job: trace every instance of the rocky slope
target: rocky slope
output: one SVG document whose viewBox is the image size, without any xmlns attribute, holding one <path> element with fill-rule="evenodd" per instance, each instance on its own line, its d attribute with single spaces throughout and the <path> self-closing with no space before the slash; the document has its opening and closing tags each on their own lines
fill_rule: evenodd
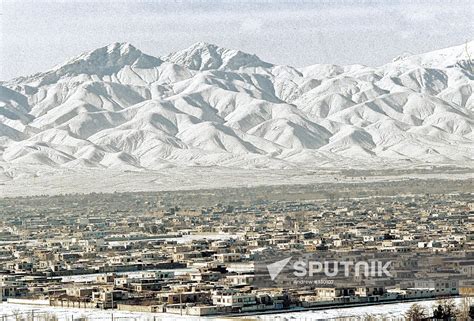
<svg viewBox="0 0 474 321">
<path fill-rule="evenodd" d="M 471 166 L 474 154 L 473 114 L 474 62 L 469 53 L 474 51 L 474 41 L 463 45 L 414 56 L 401 56 L 381 67 L 324 65 L 315 65 L 302 68 L 279 66 L 260 60 L 257 56 L 204 43 L 198 43 L 187 49 L 158 58 L 146 54 L 128 43 L 115 43 L 78 56 L 48 71 L 0 83 L 0 169 L 5 175 L 16 176 L 21 168 L 107 168 L 123 170 L 141 170 L 177 166 L 220 166 L 244 168 L 299 168 L 385 166 L 414 164 L 443 164 Z"/>
</svg>

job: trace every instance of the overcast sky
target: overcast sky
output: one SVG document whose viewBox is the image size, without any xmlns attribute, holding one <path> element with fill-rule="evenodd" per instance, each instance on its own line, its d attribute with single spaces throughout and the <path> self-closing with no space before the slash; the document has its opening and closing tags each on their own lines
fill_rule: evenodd
<svg viewBox="0 0 474 321">
<path fill-rule="evenodd" d="M 188 47 L 199 40 L 256 54 L 262 59 L 273 63 L 300 66 L 322 63 L 381 65 L 403 52 L 418 53 L 459 44 L 474 38 L 474 0 L 411 1 L 329 0 L 297 1 L 210 1 L 132 1 L 17 1 L 1 0 L 0 79 L 4 80 L 17 76 L 46 70 L 84 51 L 90 50 L 115 42 L 129 42 L 148 54 L 158 56 Z"/>
</svg>

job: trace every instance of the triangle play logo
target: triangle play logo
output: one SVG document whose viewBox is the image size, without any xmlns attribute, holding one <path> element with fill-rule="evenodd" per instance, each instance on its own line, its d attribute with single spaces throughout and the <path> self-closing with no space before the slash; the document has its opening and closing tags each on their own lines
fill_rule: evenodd
<svg viewBox="0 0 474 321">
<path fill-rule="evenodd" d="M 277 278 L 280 273 L 288 263 L 291 259 L 293 257 L 288 257 L 288 258 L 278 261 L 274 263 L 270 264 L 267 265 L 267 269 L 271 278 L 272 282 L 273 281 Z"/>
</svg>

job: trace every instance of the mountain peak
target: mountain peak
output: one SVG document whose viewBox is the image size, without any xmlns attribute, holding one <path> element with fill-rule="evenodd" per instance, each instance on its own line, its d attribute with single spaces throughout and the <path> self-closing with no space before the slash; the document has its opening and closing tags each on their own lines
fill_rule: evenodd
<svg viewBox="0 0 474 321">
<path fill-rule="evenodd" d="M 298 168 L 319 169 L 328 167 L 365 168 L 384 168 L 423 164 L 472 167 L 474 139 L 472 75 L 469 71 L 473 48 L 470 43 L 429 53 L 401 58 L 395 62 L 374 69 L 358 66 L 317 65 L 299 69 L 287 66 L 273 67 L 253 55 L 203 42 L 164 58 L 170 63 L 146 55 L 129 43 L 113 43 L 78 56 L 51 70 L 7 83 L 0 90 L 0 168 L 26 169 L 25 173 L 44 172 L 41 166 L 50 166 L 61 171 L 87 165 L 115 171 L 119 169 L 157 170 L 165 166 L 221 166 L 238 168 Z"/>
<path fill-rule="evenodd" d="M 162 61 L 155 57 L 147 55 L 142 52 L 128 42 L 116 42 L 106 46 L 87 52 L 75 57 L 63 64 L 53 69 L 60 75 L 71 74 L 95 74 L 104 75 L 113 73 L 128 65 L 140 68 L 149 68 L 160 65 Z"/>
<path fill-rule="evenodd" d="M 48 71 L 39 73 L 25 77 L 19 77 L 11 80 L 11 83 L 28 83 L 37 86 L 53 83 L 65 76 L 74 76 L 82 74 L 100 76 L 111 75 L 117 72 L 127 66 L 132 66 L 138 68 L 152 68 L 161 65 L 162 61 L 158 58 L 145 54 L 128 42 L 115 42 L 105 46 L 101 47 L 91 51 L 86 52 L 74 57 Z"/>
<path fill-rule="evenodd" d="M 257 56 L 253 54 L 249 54 L 238 50 L 223 48 L 211 43 L 203 42 L 197 42 L 188 48 L 168 55 L 162 58 L 163 60 L 184 66 L 193 70 L 204 70 L 223 69 L 236 70 L 249 67 L 271 67 L 272 64 L 263 61 Z"/>
<path fill-rule="evenodd" d="M 107 50 L 107 52 L 111 53 L 118 50 L 122 54 L 126 54 L 132 51 L 139 51 L 138 49 L 128 42 L 115 42 L 106 46 Z"/>
<path fill-rule="evenodd" d="M 188 49 L 191 48 L 218 48 L 218 46 L 214 44 L 202 41 L 198 42 L 197 42 L 190 46 Z"/>
<path fill-rule="evenodd" d="M 409 53 L 404 53 L 393 60 L 393 62 L 402 65 L 417 65 L 430 68 L 445 68 L 458 67 L 470 70 L 472 65 L 474 64 L 473 57 L 474 59 L 474 41 L 470 41 L 460 45 L 454 46 L 414 55 Z"/>
</svg>

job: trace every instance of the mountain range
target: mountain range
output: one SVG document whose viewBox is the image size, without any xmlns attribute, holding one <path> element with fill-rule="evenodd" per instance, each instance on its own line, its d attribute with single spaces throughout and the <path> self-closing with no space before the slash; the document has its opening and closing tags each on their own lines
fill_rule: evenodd
<svg viewBox="0 0 474 321">
<path fill-rule="evenodd" d="M 126 170 L 156 170 L 177 166 L 212 166 L 238 168 L 328 168 L 431 164 L 471 167 L 474 154 L 474 97 L 472 93 L 474 86 L 474 42 L 417 55 L 402 55 L 379 67 L 321 64 L 300 68 L 269 63 L 254 55 L 201 42 L 181 51 L 158 58 L 144 53 L 129 43 L 115 43 L 77 56 L 47 71 L 0 82 L 0 173 L 11 178 L 27 168 L 77 169 L 90 168 Z"/>
</svg>

